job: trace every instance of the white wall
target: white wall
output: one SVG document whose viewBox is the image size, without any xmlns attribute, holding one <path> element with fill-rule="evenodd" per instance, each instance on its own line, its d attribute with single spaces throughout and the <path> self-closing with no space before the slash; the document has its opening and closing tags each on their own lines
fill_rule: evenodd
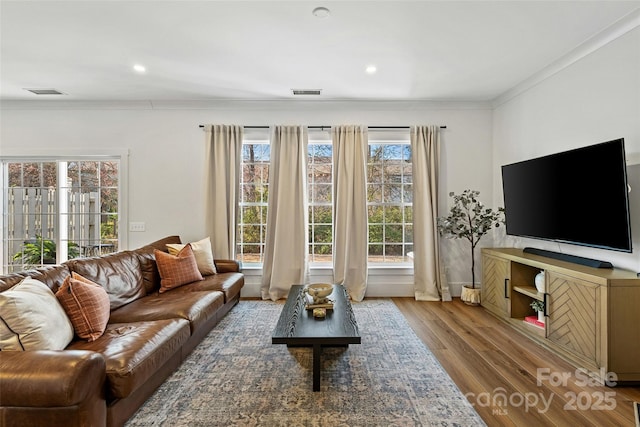
<svg viewBox="0 0 640 427">
<path fill-rule="evenodd" d="M 494 207 L 502 205 L 500 165 L 621 137 L 625 138 L 628 157 L 640 158 L 640 29 L 636 28 L 508 100 L 501 100 L 494 110 L 484 103 L 385 102 L 345 102 L 275 101 L 78 103 L 50 102 L 5 102 L 0 105 L 0 156 L 58 152 L 129 151 L 128 220 L 146 222 L 146 232 L 129 234 L 128 247 L 134 248 L 170 234 L 178 234 L 186 241 L 200 239 L 204 234 L 204 133 L 197 125 L 209 123 L 234 123 L 244 125 L 298 124 L 327 125 L 354 123 L 368 125 L 396 125 L 429 124 L 448 125 L 442 134 L 441 215 L 448 210 L 448 193 L 469 188 L 480 189 L 483 202 Z M 616 266 L 640 271 L 640 169 L 639 165 L 629 167 L 629 179 L 636 190 L 632 195 L 632 219 L 634 254 L 629 254 L 508 237 L 499 229 L 496 236 L 487 236 L 479 246 L 532 246 L 612 261 Z M 463 241 L 444 241 L 444 259 L 453 295 L 459 295 L 460 284 L 470 282 L 470 252 Z M 376 271 L 370 278 L 367 296 L 412 295 L 411 270 Z M 258 296 L 259 277 L 248 271 L 246 296 Z M 318 271 L 311 279 L 331 280 L 329 271 Z"/>
<path fill-rule="evenodd" d="M 598 49 L 543 81 L 496 107 L 494 111 L 493 140 L 493 179 L 494 203 L 502 204 L 501 165 L 623 137 L 625 138 L 626 153 L 628 158 L 638 159 L 640 154 L 640 28 L 636 28 Z M 496 238 L 499 246 L 530 246 L 582 256 L 610 261 L 617 267 L 640 271 L 640 180 L 640 165 L 628 167 L 630 184 L 634 190 L 631 194 L 631 211 L 634 252 L 630 254 L 507 236 L 503 233 Z"/>
<path fill-rule="evenodd" d="M 442 131 L 442 212 L 447 212 L 447 193 L 468 188 L 479 189 L 488 203 L 491 199 L 492 184 L 491 129 L 492 112 L 489 105 L 481 103 L 373 102 L 292 102 L 229 101 L 225 102 L 84 103 L 44 102 L 4 102 L 0 114 L 0 155 L 30 154 L 55 151 L 97 152 L 111 149 L 129 152 L 128 220 L 146 223 L 146 232 L 129 233 L 128 246 L 134 248 L 170 234 L 179 234 L 185 242 L 204 237 L 204 134 L 198 124 L 219 123 L 250 125 L 296 124 L 310 125 L 361 124 L 375 126 L 426 124 L 446 125 L 447 129 Z M 370 277 L 369 296 L 398 295 L 413 295 L 411 270 L 377 272 Z M 469 255 L 449 252 L 446 260 L 454 295 L 459 295 L 459 282 L 470 282 Z M 246 296 L 256 296 L 259 279 L 248 272 Z M 313 279 L 331 280 L 326 271 Z"/>
</svg>

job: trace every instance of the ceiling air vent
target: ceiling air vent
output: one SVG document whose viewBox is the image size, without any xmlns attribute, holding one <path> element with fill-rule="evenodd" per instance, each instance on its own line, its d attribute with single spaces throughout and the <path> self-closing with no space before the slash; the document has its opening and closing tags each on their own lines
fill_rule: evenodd
<svg viewBox="0 0 640 427">
<path fill-rule="evenodd" d="M 24 89 L 26 90 L 33 93 L 37 95 L 63 95 L 65 94 L 55 89 Z"/>
<path fill-rule="evenodd" d="M 320 95 L 321 93 L 321 89 L 292 89 L 293 96 L 294 95 Z"/>
</svg>

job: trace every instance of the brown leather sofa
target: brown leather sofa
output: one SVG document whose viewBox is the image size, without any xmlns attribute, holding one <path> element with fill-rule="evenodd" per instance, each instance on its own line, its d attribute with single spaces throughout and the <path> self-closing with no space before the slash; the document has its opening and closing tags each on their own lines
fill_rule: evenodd
<svg viewBox="0 0 640 427">
<path fill-rule="evenodd" d="M 75 339 L 63 351 L 0 351 L 0 427 L 27 426 L 122 426 L 181 363 L 190 352 L 239 300 L 244 278 L 239 263 L 232 260 L 214 260 L 218 274 L 203 277 L 205 279 L 159 294 L 160 278 L 154 256 L 154 249 L 166 251 L 166 243 L 181 243 L 179 236 L 171 236 L 138 249 L 93 258 L 75 259 L 60 265 L 0 276 L 0 292 L 6 291 L 28 276 L 43 282 L 56 292 L 66 277 L 73 271 L 103 286 L 109 295 L 111 312 L 107 329 L 101 337 L 92 342 Z"/>
</svg>

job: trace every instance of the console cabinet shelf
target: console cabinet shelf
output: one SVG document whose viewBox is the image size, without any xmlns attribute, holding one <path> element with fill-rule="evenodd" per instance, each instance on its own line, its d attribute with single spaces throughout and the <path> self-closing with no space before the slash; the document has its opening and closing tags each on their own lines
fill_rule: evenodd
<svg viewBox="0 0 640 427">
<path fill-rule="evenodd" d="M 482 253 L 483 279 L 481 304 L 490 312 L 576 366 L 604 379 L 607 373 L 615 373 L 619 382 L 640 381 L 640 281 L 635 272 L 618 269 L 601 269 L 583 266 L 527 253 L 515 248 L 483 248 Z M 543 328 L 524 321 L 525 317 L 538 315 L 529 305 L 535 300 L 543 301 L 545 305 L 545 320 Z M 545 292 L 538 292 L 534 284 L 535 277 L 541 271 L 545 272 Z"/>
</svg>

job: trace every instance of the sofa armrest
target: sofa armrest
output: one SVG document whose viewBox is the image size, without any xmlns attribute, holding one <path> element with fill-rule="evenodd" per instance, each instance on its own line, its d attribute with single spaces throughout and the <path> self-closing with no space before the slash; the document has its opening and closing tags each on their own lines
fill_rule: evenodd
<svg viewBox="0 0 640 427">
<path fill-rule="evenodd" d="M 218 273 L 242 272 L 242 264 L 238 261 L 234 260 L 220 259 L 215 259 L 214 262 Z"/>
<path fill-rule="evenodd" d="M 61 351 L 0 351 L 0 407 L 61 407 L 78 405 L 88 399 L 104 398 L 104 385 L 106 373 L 105 360 L 101 354 L 92 351 L 76 350 L 65 350 Z"/>
</svg>

